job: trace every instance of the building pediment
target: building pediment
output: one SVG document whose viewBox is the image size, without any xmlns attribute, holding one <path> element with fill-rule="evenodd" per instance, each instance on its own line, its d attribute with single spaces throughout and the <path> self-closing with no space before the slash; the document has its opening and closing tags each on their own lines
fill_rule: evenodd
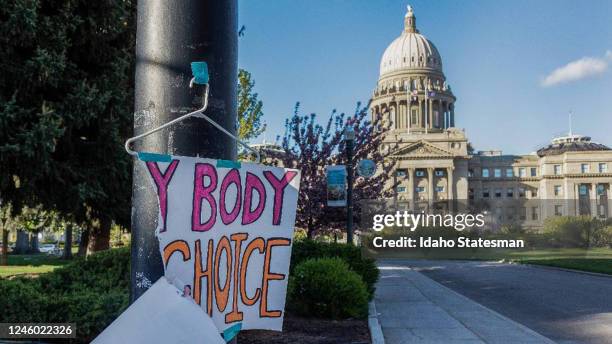
<svg viewBox="0 0 612 344">
<path fill-rule="evenodd" d="M 446 158 L 451 159 L 456 155 L 449 151 L 433 145 L 426 141 L 422 140 L 400 148 L 399 148 L 390 154 L 390 157 L 398 159 L 420 159 L 424 158 L 433 159 L 442 159 Z"/>
</svg>

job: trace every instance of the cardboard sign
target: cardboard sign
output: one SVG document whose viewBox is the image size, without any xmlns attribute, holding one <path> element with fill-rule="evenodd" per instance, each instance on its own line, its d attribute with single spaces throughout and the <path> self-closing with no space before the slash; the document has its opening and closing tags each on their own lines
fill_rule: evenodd
<svg viewBox="0 0 612 344">
<path fill-rule="evenodd" d="M 130 343 L 134 344 L 157 343 L 192 343 L 225 344 L 217 329 L 211 319 L 194 303 L 192 299 L 183 297 L 181 291 L 168 282 L 166 278 L 162 277 L 104 330 L 92 343 L 99 344 Z"/>
<path fill-rule="evenodd" d="M 347 202 L 347 173 L 345 165 L 333 165 L 331 166 L 326 166 L 327 190 L 327 205 L 331 207 L 342 207 L 346 206 Z"/>
<path fill-rule="evenodd" d="M 139 161 L 148 172 L 157 194 L 159 203 L 159 216 L 157 232 L 165 268 L 165 276 L 176 285 L 182 285 L 185 293 L 191 294 L 196 303 L 211 316 L 220 333 L 239 322 L 242 329 L 259 329 L 282 330 L 286 291 L 300 177 L 299 171 L 255 164 L 186 157 L 172 156 L 164 161 Z"/>
</svg>

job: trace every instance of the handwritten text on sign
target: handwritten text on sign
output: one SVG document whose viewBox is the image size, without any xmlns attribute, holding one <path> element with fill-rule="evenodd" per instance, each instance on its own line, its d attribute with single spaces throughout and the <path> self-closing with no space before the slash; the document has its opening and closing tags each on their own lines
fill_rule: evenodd
<svg viewBox="0 0 612 344">
<path fill-rule="evenodd" d="M 221 167 L 217 160 L 182 157 L 172 157 L 170 162 L 141 162 L 149 173 L 156 189 L 159 202 L 159 218 L 157 231 L 167 279 L 185 286 L 185 293 L 191 293 L 194 299 L 212 318 L 220 331 L 237 322 L 242 322 L 242 329 L 266 329 L 281 330 L 283 317 L 292 239 L 299 185 L 299 171 L 253 164 L 243 164 L 239 167 Z"/>
</svg>

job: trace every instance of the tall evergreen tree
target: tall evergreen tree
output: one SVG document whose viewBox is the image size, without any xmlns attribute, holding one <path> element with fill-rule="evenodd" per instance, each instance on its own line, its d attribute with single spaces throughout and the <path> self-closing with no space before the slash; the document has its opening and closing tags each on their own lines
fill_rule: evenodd
<svg viewBox="0 0 612 344">
<path fill-rule="evenodd" d="M 130 158 L 122 149 L 122 143 L 131 132 L 133 100 L 133 77 L 135 29 L 135 2 L 128 0 L 119 1 L 53 0 L 0 1 L 0 122 L 0 196 L 17 210 L 26 204 L 34 205 L 39 204 L 72 216 L 78 222 L 90 222 L 95 219 L 102 225 L 91 230 L 90 248 L 94 251 L 108 247 L 108 237 L 112 220 L 126 224 L 130 211 Z"/>
</svg>

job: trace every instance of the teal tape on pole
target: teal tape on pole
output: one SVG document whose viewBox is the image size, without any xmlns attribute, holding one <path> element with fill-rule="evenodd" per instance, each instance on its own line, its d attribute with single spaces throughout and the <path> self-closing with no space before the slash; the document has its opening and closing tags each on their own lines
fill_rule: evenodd
<svg viewBox="0 0 612 344">
<path fill-rule="evenodd" d="M 209 75 L 208 71 L 207 64 L 206 62 L 192 62 L 191 64 L 191 68 L 194 79 L 195 84 L 207 84 L 209 81 Z"/>
<path fill-rule="evenodd" d="M 227 342 L 231 341 L 239 332 L 241 330 L 242 324 L 240 323 L 238 323 L 224 330 L 223 335 L 224 340 Z"/>
<path fill-rule="evenodd" d="M 237 168 L 237 169 L 241 168 L 241 163 L 239 162 L 228 160 L 217 160 L 216 167 L 223 168 Z"/>
<path fill-rule="evenodd" d="M 142 152 L 138 152 L 138 157 L 141 161 L 150 162 L 171 162 L 172 160 L 170 155 L 165 154 L 161 154 Z"/>
</svg>

